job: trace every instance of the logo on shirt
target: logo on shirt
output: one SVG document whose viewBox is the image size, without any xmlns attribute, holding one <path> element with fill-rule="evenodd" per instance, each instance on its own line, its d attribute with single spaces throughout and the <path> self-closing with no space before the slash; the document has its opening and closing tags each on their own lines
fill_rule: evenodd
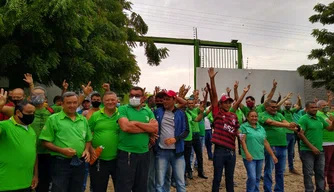
<svg viewBox="0 0 334 192">
<path fill-rule="evenodd" d="M 231 133 L 234 133 L 234 128 L 227 124 L 224 124 L 224 130 L 225 130 Z"/>
</svg>

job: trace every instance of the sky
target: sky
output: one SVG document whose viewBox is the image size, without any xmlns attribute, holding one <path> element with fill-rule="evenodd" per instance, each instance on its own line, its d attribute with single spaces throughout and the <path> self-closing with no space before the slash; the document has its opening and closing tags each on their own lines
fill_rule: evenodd
<svg viewBox="0 0 334 192">
<path fill-rule="evenodd" d="M 149 27 L 148 36 L 183 38 L 194 39 L 193 27 L 197 27 L 197 33 L 198 39 L 214 41 L 229 42 L 233 39 L 237 39 L 243 45 L 243 54 L 244 68 L 257 69 L 295 70 L 300 66 L 304 64 L 312 64 L 316 62 L 306 59 L 311 49 L 320 47 L 311 34 L 313 28 L 324 28 L 319 24 L 310 24 L 308 18 L 314 14 L 313 7 L 318 3 L 328 4 L 332 1 L 325 0 L 321 1 L 307 0 L 291 0 L 287 1 L 271 0 L 249 0 L 245 1 L 237 0 L 207 0 L 203 1 L 199 0 L 130 0 L 133 4 L 133 11 L 140 14 Z M 163 60 L 159 66 L 148 66 L 146 58 L 144 54 L 144 49 L 139 47 L 133 50 L 141 71 L 139 86 L 147 88 L 145 90 L 152 93 L 155 86 L 159 86 L 165 89 L 178 91 L 179 87 L 183 84 L 194 86 L 193 73 L 194 60 L 193 59 L 193 46 L 155 44 L 159 47 L 166 47 L 170 50 L 168 58 Z"/>
</svg>

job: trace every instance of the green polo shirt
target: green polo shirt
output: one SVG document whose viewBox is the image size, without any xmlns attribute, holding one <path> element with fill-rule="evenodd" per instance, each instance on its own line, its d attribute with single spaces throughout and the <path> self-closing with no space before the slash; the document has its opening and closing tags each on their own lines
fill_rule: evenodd
<svg viewBox="0 0 334 192">
<path fill-rule="evenodd" d="M 193 134 L 194 133 L 198 133 L 200 132 L 199 123 L 200 122 L 196 122 L 194 121 L 197 117 L 200 111 L 199 112 L 199 108 L 194 108 L 191 110 L 192 109 L 188 109 L 187 108 L 186 113 L 189 113 L 192 117 L 193 120 L 191 121 L 189 125 L 191 126 L 188 128 L 192 129 Z"/>
<path fill-rule="evenodd" d="M 0 191 L 15 190 L 22 189 L 30 187 L 32 181 L 35 161 L 36 159 L 36 135 L 33 129 L 29 126 L 26 127 L 17 123 L 12 116 L 10 119 L 0 122 L 0 187 Z"/>
<path fill-rule="evenodd" d="M 189 134 L 188 135 L 184 140 L 185 141 L 192 141 L 192 129 L 189 127 L 191 127 L 191 123 L 193 120 L 193 118 L 191 114 L 189 113 L 185 113 L 188 121 L 189 130 Z"/>
<path fill-rule="evenodd" d="M 329 131 L 326 129 L 324 129 L 323 132 L 323 142 L 331 143 L 334 142 L 334 131 Z M 321 117 L 326 121 L 327 118 L 328 120 L 329 115 L 333 115 L 333 113 L 331 113 L 325 114 L 324 112 L 320 111 L 318 111 L 317 114 L 317 116 Z"/>
<path fill-rule="evenodd" d="M 322 146 L 323 142 L 323 129 L 327 129 L 326 128 L 329 124 L 321 117 L 316 115 L 315 117 L 312 116 L 308 114 L 306 114 L 300 118 L 298 124 L 299 122 L 300 127 L 304 130 L 304 134 L 308 141 L 320 151 L 324 151 Z M 309 147 L 301 140 L 300 143 L 300 150 L 303 150 L 310 151 Z"/>
<path fill-rule="evenodd" d="M 293 115 L 293 114 L 297 112 L 297 109 L 295 108 L 291 108 L 293 109 L 287 110 L 285 109 L 281 110 L 281 112 L 285 118 L 289 123 L 294 122 Z M 294 131 L 287 129 L 286 128 L 286 133 L 294 133 Z"/>
<path fill-rule="evenodd" d="M 88 122 L 90 128 L 93 133 L 92 145 L 95 149 L 96 148 L 100 146 L 103 146 L 104 148 L 99 158 L 106 161 L 116 159 L 117 156 L 118 140 L 120 129 L 118 124 L 117 121 L 119 117 L 119 113 L 117 107 L 115 113 L 111 116 L 107 116 L 104 111 L 104 108 L 101 108 L 100 110 L 94 113 L 91 117 Z"/>
<path fill-rule="evenodd" d="M 140 153 L 140 154 L 148 152 L 149 148 L 148 149 L 149 139 L 149 133 L 128 133 L 121 130 L 120 129 L 119 140 L 118 149 L 122 150 L 123 151 L 134 153 Z M 140 110 L 135 109 L 137 108 L 132 107 L 129 105 L 124 105 L 119 108 L 119 118 L 126 118 L 130 121 L 136 121 L 144 123 L 149 123 L 150 120 L 155 119 L 154 115 L 152 111 L 144 107 L 140 108 Z"/>
<path fill-rule="evenodd" d="M 66 115 L 64 111 L 51 115 L 48 119 L 40 135 L 39 139 L 42 140 L 48 141 L 61 148 L 71 148 L 76 150 L 77 155 L 80 159 L 85 148 L 86 143 L 92 140 L 92 136 L 90 128 L 89 128 L 87 120 L 83 116 L 76 113 L 76 117 L 74 121 Z M 52 151 L 49 153 L 53 156 L 60 156 L 68 158 L 62 154 Z"/>
<path fill-rule="evenodd" d="M 255 107 L 254 108 L 254 109 L 258 114 L 264 112 L 265 110 L 264 104 L 261 104 Z M 248 114 L 251 110 L 249 107 L 245 106 L 243 106 L 241 109 L 241 110 L 243 113 L 246 118 Z"/>
<path fill-rule="evenodd" d="M 281 122 L 286 119 L 284 117 L 281 113 L 276 113 L 275 115 L 271 115 L 266 111 L 264 112 L 259 114 L 259 122 L 264 128 L 266 130 L 267 138 L 268 141 L 271 146 L 287 146 L 286 135 L 286 128 L 282 127 L 271 126 L 265 123 L 266 120 L 270 119 L 276 121 Z"/>
<path fill-rule="evenodd" d="M 246 142 L 247 148 L 254 160 L 260 160 L 264 159 L 264 141 L 266 138 L 266 132 L 264 128 L 258 123 L 256 127 L 257 128 L 252 127 L 248 122 L 242 124 L 239 130 L 240 130 L 240 132 L 246 135 Z M 246 156 L 244 151 L 242 147 L 241 149 L 241 153 L 243 158 L 246 159 Z"/>
</svg>

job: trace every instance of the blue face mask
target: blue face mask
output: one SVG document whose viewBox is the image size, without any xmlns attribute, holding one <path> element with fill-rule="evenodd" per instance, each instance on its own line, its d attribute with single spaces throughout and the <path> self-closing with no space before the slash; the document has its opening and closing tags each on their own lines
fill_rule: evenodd
<svg viewBox="0 0 334 192">
<path fill-rule="evenodd" d="M 45 98 L 44 95 L 33 95 L 32 94 L 31 99 L 32 104 L 36 106 L 39 105 L 43 104 L 45 102 Z"/>
<path fill-rule="evenodd" d="M 120 107 L 120 103 L 118 103 L 117 102 L 116 107 Z"/>
</svg>

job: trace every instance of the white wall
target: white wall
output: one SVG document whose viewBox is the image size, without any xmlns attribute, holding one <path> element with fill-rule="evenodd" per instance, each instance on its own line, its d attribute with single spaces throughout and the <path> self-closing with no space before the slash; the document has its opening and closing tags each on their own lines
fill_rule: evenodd
<svg viewBox="0 0 334 192">
<path fill-rule="evenodd" d="M 218 94 L 226 93 L 225 89 L 228 87 L 232 88 L 231 96 L 233 96 L 233 86 L 235 81 L 238 80 L 239 82 L 239 86 L 238 91 L 240 96 L 244 87 L 251 83 L 251 88 L 247 95 L 253 96 L 256 100 L 256 104 L 259 104 L 262 94 L 262 90 L 266 90 L 268 95 L 273 85 L 273 78 L 278 82 L 278 85 L 273 99 L 277 100 L 279 91 L 282 95 L 282 99 L 289 92 L 293 92 L 292 102 L 295 103 L 297 99 L 296 98 L 299 92 L 304 103 L 304 77 L 299 76 L 298 72 L 294 71 L 263 70 L 237 69 L 215 69 L 218 73 L 215 78 L 216 82 L 217 90 Z M 209 84 L 208 69 L 206 68 L 197 68 L 197 73 L 196 84 L 198 89 L 204 88 L 207 81 Z"/>
</svg>

